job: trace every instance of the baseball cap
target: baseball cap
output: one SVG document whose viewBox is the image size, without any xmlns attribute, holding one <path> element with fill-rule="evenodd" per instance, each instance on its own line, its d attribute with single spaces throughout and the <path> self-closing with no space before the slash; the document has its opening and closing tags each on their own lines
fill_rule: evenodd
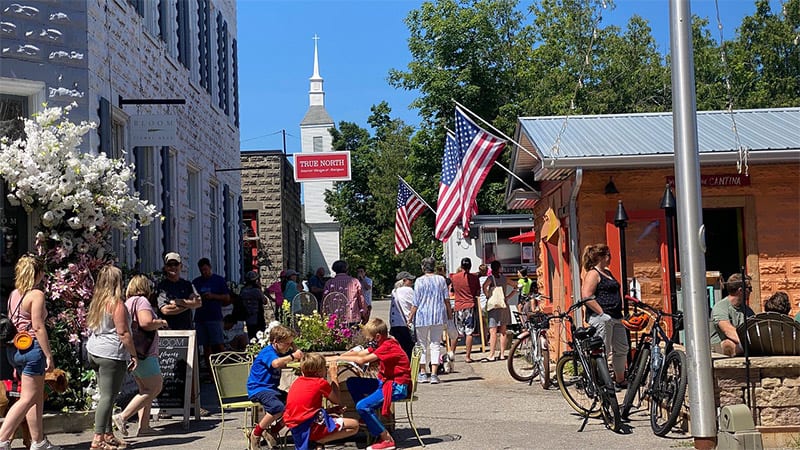
<svg viewBox="0 0 800 450">
<path fill-rule="evenodd" d="M 295 270 L 291 269 L 287 269 L 285 275 L 286 277 L 290 277 L 298 274 Z"/>
<path fill-rule="evenodd" d="M 164 257 L 164 262 L 167 263 L 170 261 L 175 261 L 179 263 L 181 263 L 182 262 L 181 257 L 177 252 L 168 252 Z"/>
<path fill-rule="evenodd" d="M 248 271 L 245 275 L 245 279 L 248 281 L 254 281 L 258 279 L 259 278 L 259 274 L 255 271 Z"/>
<path fill-rule="evenodd" d="M 396 280 L 398 281 L 406 279 L 413 280 L 417 277 L 414 276 L 406 271 L 402 271 L 397 275 Z"/>
</svg>

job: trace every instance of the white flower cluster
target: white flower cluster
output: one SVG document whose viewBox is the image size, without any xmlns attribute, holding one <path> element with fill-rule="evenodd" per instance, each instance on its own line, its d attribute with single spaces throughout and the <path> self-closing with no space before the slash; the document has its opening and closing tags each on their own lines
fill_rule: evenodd
<svg viewBox="0 0 800 450">
<path fill-rule="evenodd" d="M 131 188 L 135 172 L 134 165 L 126 165 L 124 160 L 109 158 L 103 153 L 96 155 L 82 152 L 79 147 L 85 134 L 97 126 L 93 123 L 83 122 L 76 124 L 69 121 L 66 116 L 74 104 L 65 108 L 46 108 L 32 119 L 24 119 L 25 136 L 13 141 L 3 139 L 0 149 L 0 175 L 9 185 L 8 199 L 12 205 L 22 205 L 28 213 L 35 211 L 41 214 L 41 222 L 44 232 L 37 236 L 38 240 L 50 239 L 61 243 L 67 253 L 71 253 L 73 249 L 84 252 L 104 247 L 109 238 L 108 229 L 116 229 L 136 240 L 140 226 L 145 226 L 160 216 L 153 205 L 142 199 Z"/>
</svg>

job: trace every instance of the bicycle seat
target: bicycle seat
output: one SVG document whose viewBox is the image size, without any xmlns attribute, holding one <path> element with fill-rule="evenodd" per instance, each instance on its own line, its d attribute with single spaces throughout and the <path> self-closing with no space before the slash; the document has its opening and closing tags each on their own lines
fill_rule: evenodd
<svg viewBox="0 0 800 450">
<path fill-rule="evenodd" d="M 587 339 L 595 335 L 596 329 L 593 325 L 588 327 L 581 327 L 576 329 L 575 333 L 575 337 L 579 340 Z"/>
</svg>

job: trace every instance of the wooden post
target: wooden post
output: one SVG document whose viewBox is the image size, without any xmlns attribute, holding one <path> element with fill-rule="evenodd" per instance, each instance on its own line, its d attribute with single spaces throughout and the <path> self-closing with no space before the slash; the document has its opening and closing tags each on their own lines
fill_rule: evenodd
<svg viewBox="0 0 800 450">
<path fill-rule="evenodd" d="M 480 327 L 481 350 L 482 353 L 486 351 L 485 334 L 482 308 L 479 301 L 477 301 L 476 306 L 478 313 Z"/>
</svg>

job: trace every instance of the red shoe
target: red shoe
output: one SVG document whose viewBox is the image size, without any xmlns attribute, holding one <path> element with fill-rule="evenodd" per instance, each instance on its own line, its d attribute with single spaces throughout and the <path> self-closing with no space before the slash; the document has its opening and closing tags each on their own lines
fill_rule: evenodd
<svg viewBox="0 0 800 450">
<path fill-rule="evenodd" d="M 368 446 L 366 450 L 396 450 L 395 442 L 392 440 L 386 440 L 384 441 L 380 441 L 370 446 Z"/>
</svg>

